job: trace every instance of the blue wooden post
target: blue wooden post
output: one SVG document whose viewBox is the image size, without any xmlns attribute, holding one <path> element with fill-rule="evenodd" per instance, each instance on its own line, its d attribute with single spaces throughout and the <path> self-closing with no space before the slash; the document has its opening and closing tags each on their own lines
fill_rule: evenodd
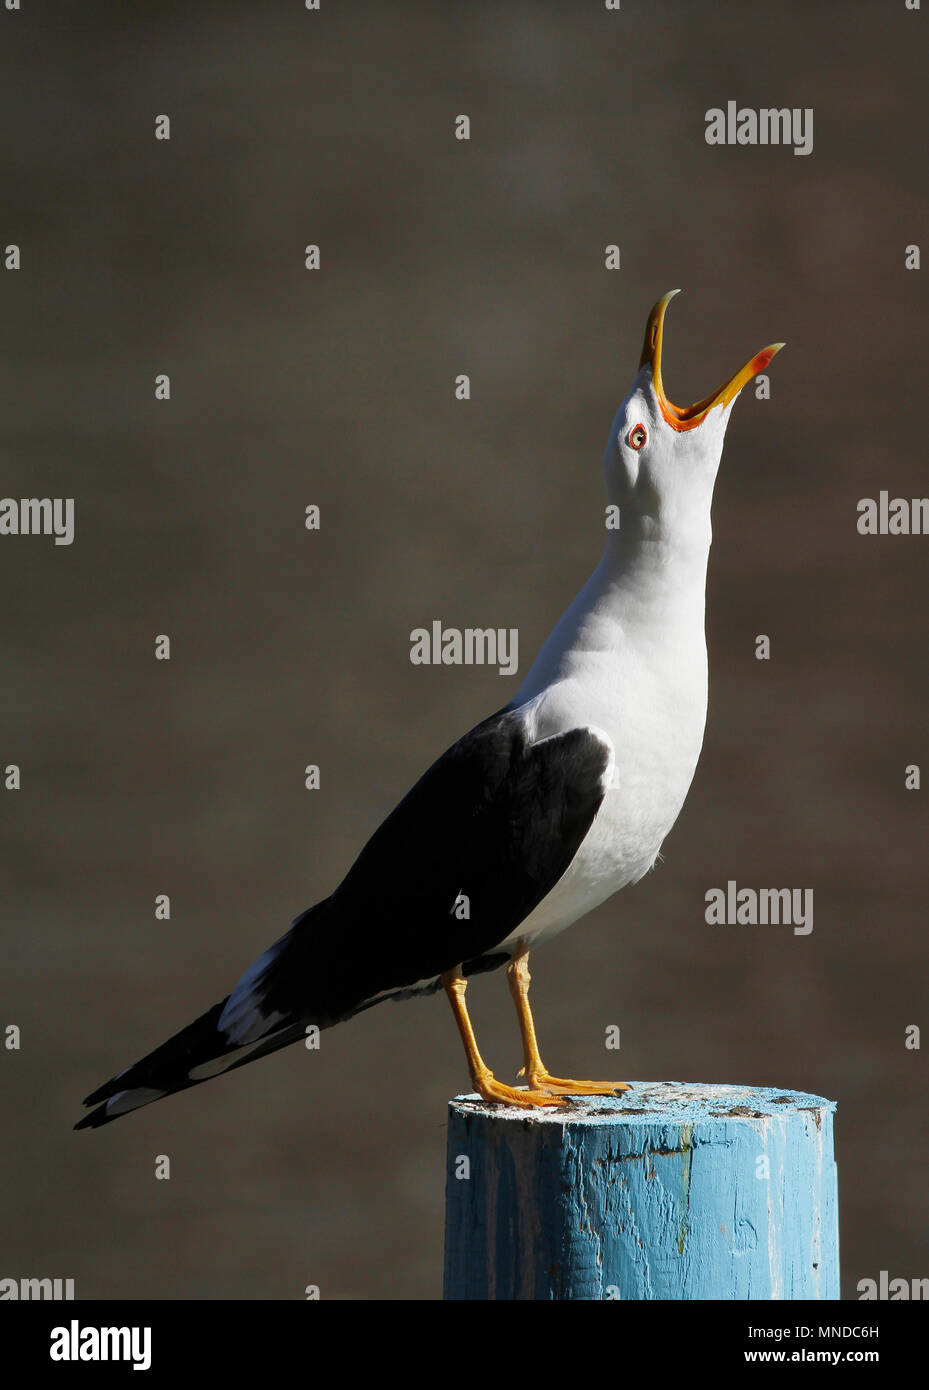
<svg viewBox="0 0 929 1390">
<path fill-rule="evenodd" d="M 570 1110 L 531 1110 L 486 1104 L 475 1095 L 457 1097 L 449 1104 L 445 1295 L 449 1299 L 838 1299 L 839 1287 L 836 1167 L 833 1152 L 833 1102 L 798 1092 L 735 1086 L 636 1082 L 622 1097 L 593 1097 L 572 1101 Z"/>
</svg>

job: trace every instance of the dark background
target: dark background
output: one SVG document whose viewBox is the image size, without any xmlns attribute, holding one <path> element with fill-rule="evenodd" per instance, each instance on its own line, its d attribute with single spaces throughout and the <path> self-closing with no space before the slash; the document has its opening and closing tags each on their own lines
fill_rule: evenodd
<svg viewBox="0 0 929 1390">
<path fill-rule="evenodd" d="M 74 496 L 75 545 L 34 537 L 1 540 L 0 764 L 21 764 L 23 790 L 2 793 L 2 1023 L 21 1025 L 22 1051 L 0 1053 L 2 1276 L 75 1277 L 78 1297 L 299 1298 L 312 1282 L 329 1298 L 440 1295 L 446 1101 L 468 1078 L 444 1000 L 382 1006 L 325 1035 L 319 1054 L 296 1048 L 90 1134 L 72 1133 L 82 1095 L 215 1001 L 300 909 L 332 890 L 382 816 L 445 745 L 513 694 L 541 641 L 596 562 L 602 543 L 601 458 L 609 424 L 635 373 L 648 308 L 669 287 L 685 288 L 668 315 L 665 380 L 672 400 L 696 400 L 772 339 L 786 339 L 765 404 L 749 389 L 735 408 L 717 489 L 708 594 L 710 712 L 702 763 L 661 867 L 534 956 L 535 1006 L 546 1060 L 562 1074 L 662 1078 L 800 1087 L 836 1100 L 845 1295 L 864 1277 L 926 1276 L 926 1073 L 903 1031 L 926 1017 L 926 792 L 904 791 L 904 765 L 925 762 L 926 538 L 858 536 L 858 498 L 926 494 L 924 273 L 904 270 L 904 247 L 924 240 L 925 15 L 888 3 L 567 4 L 335 4 L 314 15 L 293 3 L 82 6 L 32 3 L 0 17 L 2 242 L 22 245 L 23 270 L 2 273 L 3 496 Z M 520 673 L 410 665 L 409 631 L 432 622 L 520 629 Z M 814 151 L 706 146 L 704 112 L 729 101 L 815 108 Z M 815 931 L 705 926 L 704 892 L 732 878 L 741 885 L 815 888 Z M 502 975 L 471 988 L 481 1043 L 498 1076 L 511 1080 L 521 1057 Z M 602 1050 L 606 1024 L 622 1025 L 622 1061 Z M 171 374 L 171 403 L 154 401 L 155 373 Z M 172 661 L 153 660 L 155 634 L 171 634 Z M 322 532 L 303 530 L 306 504 L 322 506 Z M 155 894 L 171 894 L 172 920 L 154 921 Z M 472 117 L 471 143 L 452 138 L 457 113 Z M 755 661 L 755 634 L 772 636 L 772 661 Z M 171 1156 L 172 1181 L 154 1181 L 155 1154 Z M 473 400 L 455 402 L 453 380 L 471 374 Z M 604 246 L 621 245 L 622 271 L 604 270 Z M 302 789 L 308 762 L 322 767 L 321 791 Z M 308 242 L 323 248 L 318 274 L 302 267 Z M 172 116 L 171 142 L 154 141 L 158 113 Z"/>
</svg>

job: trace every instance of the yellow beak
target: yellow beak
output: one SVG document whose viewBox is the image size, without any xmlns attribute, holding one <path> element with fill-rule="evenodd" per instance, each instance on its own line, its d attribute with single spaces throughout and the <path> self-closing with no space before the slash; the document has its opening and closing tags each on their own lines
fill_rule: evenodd
<svg viewBox="0 0 929 1390">
<path fill-rule="evenodd" d="M 785 344 L 775 343 L 761 350 L 739 371 L 712 394 L 687 407 L 679 407 L 670 402 L 664 392 L 661 371 L 664 319 L 669 302 L 680 290 L 672 290 L 662 297 L 652 309 L 647 325 L 640 367 L 651 366 L 655 393 L 664 418 L 675 429 L 681 431 L 693 428 L 700 424 L 711 409 L 718 405 L 728 405 L 750 380 L 764 370 L 776 354 Z"/>
</svg>

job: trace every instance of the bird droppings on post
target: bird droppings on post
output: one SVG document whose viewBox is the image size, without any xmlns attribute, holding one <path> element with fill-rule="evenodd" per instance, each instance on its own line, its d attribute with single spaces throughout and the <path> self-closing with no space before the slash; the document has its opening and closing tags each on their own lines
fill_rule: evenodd
<svg viewBox="0 0 929 1390">
<path fill-rule="evenodd" d="M 668 1107 L 695 1105 L 702 1107 L 705 1116 L 714 1115 L 709 1106 L 722 1107 L 728 1103 L 728 1109 L 717 1109 L 716 1116 L 747 1116 L 766 1119 L 770 1113 L 738 1103 L 765 1093 L 749 1086 L 673 1082 L 651 1083 L 631 1082 L 629 1091 L 622 1096 L 591 1096 L 565 1097 L 566 1103 L 557 1109 L 529 1110 L 501 1103 L 485 1102 L 475 1093 L 457 1095 L 452 1102 L 470 1116 L 485 1113 L 510 1115 L 525 1122 L 525 1128 L 541 1123 L 558 1125 L 575 1121 L 597 1123 L 614 1116 L 633 1117 L 668 1113 Z M 767 1100 L 767 1104 L 789 1104 L 819 1114 L 819 1106 L 797 1106 L 798 1099 L 809 1100 L 809 1096 L 799 1092 L 789 1094 L 779 1093 Z M 637 1103 L 625 1104 L 626 1097 Z M 822 1101 L 828 1107 L 832 1102 Z"/>
<path fill-rule="evenodd" d="M 838 1298 L 837 1177 L 832 1149 L 833 1102 L 803 1093 L 736 1085 L 638 1082 L 622 1097 L 582 1097 L 560 1110 L 531 1111 L 482 1101 L 477 1095 L 458 1096 L 450 1105 L 449 1157 L 468 1153 L 470 1180 L 456 1181 L 451 1162 L 447 1186 L 446 1293 L 447 1298 L 565 1299 Z"/>
</svg>

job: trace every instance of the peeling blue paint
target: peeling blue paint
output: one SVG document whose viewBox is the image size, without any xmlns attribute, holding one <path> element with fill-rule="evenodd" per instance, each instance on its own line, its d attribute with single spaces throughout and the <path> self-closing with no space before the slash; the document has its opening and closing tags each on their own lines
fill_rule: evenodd
<svg viewBox="0 0 929 1390">
<path fill-rule="evenodd" d="M 459 1097 L 450 1104 L 446 1228 L 446 1297 L 482 1299 L 755 1299 L 838 1298 L 838 1238 L 832 1102 L 797 1092 L 731 1086 L 637 1083 L 622 1098 L 595 1097 L 574 1101 L 569 1110 L 534 1112 L 484 1104 L 476 1097 Z M 455 1179 L 455 1160 L 463 1153 L 470 1159 L 470 1179 Z"/>
</svg>

